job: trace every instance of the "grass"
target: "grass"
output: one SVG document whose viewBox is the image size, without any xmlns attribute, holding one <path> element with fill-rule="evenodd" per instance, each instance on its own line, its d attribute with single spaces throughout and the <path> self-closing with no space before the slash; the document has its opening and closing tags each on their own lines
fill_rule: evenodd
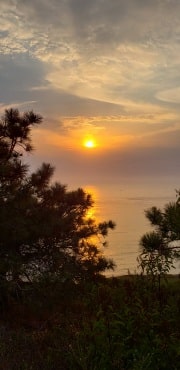
<svg viewBox="0 0 180 370">
<path fill-rule="evenodd" d="M 157 285 L 147 279 L 137 276 L 125 276 L 116 278 L 104 278 L 97 282 L 92 283 L 88 282 L 77 285 L 69 283 L 65 286 L 61 284 L 54 289 L 51 285 L 42 286 L 23 297 L 18 301 L 11 296 L 9 303 L 5 310 L 1 312 L 0 329 L 0 369 L 5 370 L 39 370 L 59 370 L 117 370 L 178 370 L 180 357 L 179 322 L 180 293 L 178 276 L 168 276 L 166 281 L 162 283 L 160 293 Z"/>
</svg>

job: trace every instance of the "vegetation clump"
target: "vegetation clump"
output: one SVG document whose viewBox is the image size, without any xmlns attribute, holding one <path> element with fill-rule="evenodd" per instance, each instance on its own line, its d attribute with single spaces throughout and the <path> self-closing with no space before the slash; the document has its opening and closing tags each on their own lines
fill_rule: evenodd
<svg viewBox="0 0 180 370">
<path fill-rule="evenodd" d="M 145 211 L 146 216 L 154 230 L 150 232 L 143 235 L 140 241 L 141 253 L 139 259 L 139 265 L 143 273 L 159 278 L 166 275 L 174 266 L 175 261 L 180 258 L 180 192 L 177 190 L 177 199 L 175 202 L 171 202 L 165 205 L 164 209 L 162 210 L 154 206 L 152 208 Z"/>
</svg>

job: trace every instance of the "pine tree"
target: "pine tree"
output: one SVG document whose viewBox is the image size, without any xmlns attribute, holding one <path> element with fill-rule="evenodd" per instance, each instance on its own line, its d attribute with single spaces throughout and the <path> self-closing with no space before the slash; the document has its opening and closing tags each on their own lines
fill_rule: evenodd
<svg viewBox="0 0 180 370">
<path fill-rule="evenodd" d="M 177 199 L 175 202 L 171 202 L 166 205 L 163 210 L 156 207 L 152 207 L 152 208 L 145 211 L 145 214 L 151 225 L 154 229 L 154 231 L 147 233 L 143 235 L 140 241 L 141 253 L 139 259 L 139 264 L 143 272 L 153 275 L 163 275 L 169 272 L 172 267 L 174 267 L 174 262 L 180 258 L 180 210 L 179 191 L 177 191 Z"/>
<path fill-rule="evenodd" d="M 42 122 L 42 117 L 31 112 L 27 112 L 21 115 L 17 109 L 6 110 L 0 124 L 0 206 L 1 210 L 0 219 L 0 272 L 1 280 L 18 283 L 25 280 L 33 281 L 45 276 L 50 278 L 71 279 L 76 281 L 91 278 L 108 269 L 113 269 L 114 265 L 113 261 L 108 259 L 103 256 L 98 244 L 100 239 L 103 244 L 109 228 L 114 229 L 114 223 L 110 221 L 98 224 L 93 220 L 87 217 L 87 211 L 93 204 L 92 198 L 80 188 L 74 191 L 68 191 L 66 186 L 59 183 L 52 183 L 52 177 L 55 169 L 48 163 L 43 163 L 37 171 L 31 174 L 28 173 L 28 167 L 23 161 L 23 151 L 32 151 L 31 138 L 31 128 Z"/>
</svg>

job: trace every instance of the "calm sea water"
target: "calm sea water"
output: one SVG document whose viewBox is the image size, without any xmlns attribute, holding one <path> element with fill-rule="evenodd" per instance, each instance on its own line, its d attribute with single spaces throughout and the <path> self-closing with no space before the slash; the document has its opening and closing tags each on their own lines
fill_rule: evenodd
<svg viewBox="0 0 180 370">
<path fill-rule="evenodd" d="M 112 219 L 116 224 L 116 229 L 110 232 L 108 238 L 108 247 L 106 247 L 104 252 L 106 256 L 112 258 L 116 264 L 116 268 L 114 272 L 108 272 L 107 275 L 120 275 L 127 274 L 129 272 L 133 273 L 137 271 L 137 259 L 139 252 L 139 240 L 144 233 L 152 230 L 150 225 L 144 214 L 144 210 L 153 206 L 163 207 L 167 203 L 170 201 L 175 201 L 176 197 L 175 189 L 178 188 L 178 180 L 168 179 L 163 178 L 158 180 L 152 180 L 144 179 L 143 181 L 137 180 L 121 179 L 117 184 L 100 184 L 96 185 L 92 184 L 86 184 L 83 186 L 87 192 L 91 193 L 95 202 L 93 209 L 90 212 L 90 216 L 94 217 L 99 221 Z M 170 271 L 173 273 L 180 273 L 180 267 L 177 263 L 176 270 Z"/>
</svg>

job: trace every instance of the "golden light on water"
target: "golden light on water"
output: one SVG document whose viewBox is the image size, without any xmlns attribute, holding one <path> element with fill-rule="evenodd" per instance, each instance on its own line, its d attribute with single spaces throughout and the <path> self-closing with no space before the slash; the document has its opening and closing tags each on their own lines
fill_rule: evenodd
<svg viewBox="0 0 180 370">
<path fill-rule="evenodd" d="M 95 213 L 93 208 L 89 209 L 86 213 L 86 218 L 89 218 L 87 219 L 92 218 L 94 219 L 95 217 Z"/>
<path fill-rule="evenodd" d="M 86 185 L 88 186 L 84 186 L 84 191 L 85 189 L 86 194 L 90 194 L 94 203 L 93 202 L 93 206 L 87 210 L 86 217 L 89 218 L 95 219 L 96 222 L 100 222 L 99 218 L 98 205 L 99 198 L 100 196 L 99 191 L 96 187 L 91 185 Z"/>
</svg>

